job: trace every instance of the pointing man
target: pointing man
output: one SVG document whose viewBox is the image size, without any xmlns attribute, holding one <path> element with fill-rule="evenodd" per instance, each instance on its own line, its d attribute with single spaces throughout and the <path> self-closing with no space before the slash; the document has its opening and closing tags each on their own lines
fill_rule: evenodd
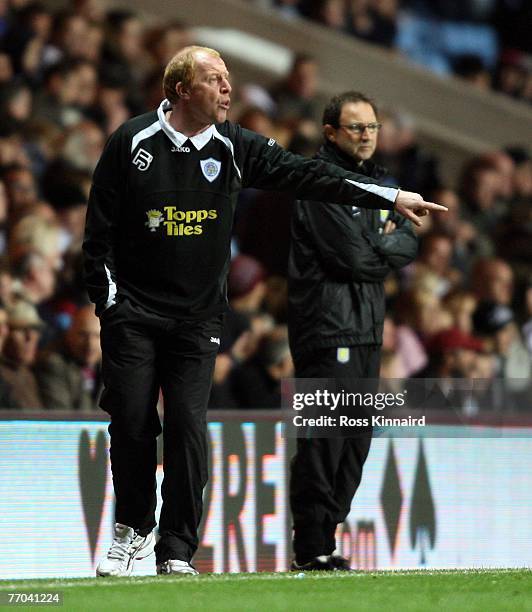
<svg viewBox="0 0 532 612">
<path fill-rule="evenodd" d="M 380 186 L 370 179 L 323 162 L 294 156 L 270 140 L 226 121 L 231 91 L 228 70 L 217 51 L 201 47 L 186 47 L 169 62 L 162 82 L 166 98 L 157 110 L 129 120 L 111 136 L 95 171 L 88 209 L 84 247 L 87 287 L 101 319 L 102 371 L 105 387 L 100 406 L 110 414 L 111 462 L 116 500 L 116 524 L 113 545 L 96 570 L 99 576 L 130 575 L 134 560 L 149 555 L 153 551 L 156 501 L 156 439 L 162 430 L 155 406 L 161 388 L 164 398 L 164 474 L 158 543 L 155 547 L 158 574 L 197 574 L 190 562 L 198 546 L 197 532 L 202 512 L 202 492 L 207 480 L 206 408 L 226 303 L 225 286 L 230 256 L 231 229 L 238 191 L 245 187 L 293 191 L 298 196 L 372 208 L 394 209 L 418 223 L 423 213 L 444 208 L 424 201 L 420 195 Z"/>
</svg>

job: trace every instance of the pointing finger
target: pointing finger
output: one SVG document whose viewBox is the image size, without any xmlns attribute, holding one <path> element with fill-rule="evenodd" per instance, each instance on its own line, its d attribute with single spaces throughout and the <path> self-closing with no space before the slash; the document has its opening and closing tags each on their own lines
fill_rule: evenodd
<svg viewBox="0 0 532 612">
<path fill-rule="evenodd" d="M 448 207 L 431 202 L 424 201 L 419 204 L 419 206 L 425 209 L 432 210 L 444 211 L 448 211 Z"/>
</svg>

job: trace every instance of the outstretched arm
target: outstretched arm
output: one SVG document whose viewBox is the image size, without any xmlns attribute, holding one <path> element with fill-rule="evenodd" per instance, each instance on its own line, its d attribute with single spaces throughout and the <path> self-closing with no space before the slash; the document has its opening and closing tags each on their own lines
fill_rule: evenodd
<svg viewBox="0 0 532 612">
<path fill-rule="evenodd" d="M 248 130 L 242 129 L 243 158 L 241 161 L 243 186 L 269 190 L 290 191 L 300 199 L 348 204 L 371 209 L 394 209 L 417 225 L 421 225 L 421 218 L 431 210 L 448 210 L 443 206 L 425 201 L 421 195 L 377 184 L 368 177 L 347 171 L 333 164 L 317 159 L 309 159 L 286 151 L 275 142 Z"/>
</svg>

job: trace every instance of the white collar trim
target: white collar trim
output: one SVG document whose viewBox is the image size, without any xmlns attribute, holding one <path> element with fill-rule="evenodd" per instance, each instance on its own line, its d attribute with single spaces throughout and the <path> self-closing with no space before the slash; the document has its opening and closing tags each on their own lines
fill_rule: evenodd
<svg viewBox="0 0 532 612">
<path fill-rule="evenodd" d="M 162 129 L 169 138 L 176 146 L 181 147 L 186 140 L 190 140 L 194 146 L 199 152 L 215 135 L 215 129 L 214 125 L 210 125 L 207 129 L 200 133 L 193 136 L 187 136 L 176 130 L 170 125 L 166 118 L 165 114 L 170 108 L 170 102 L 166 99 L 161 102 L 161 103 L 157 111 L 158 118 Z"/>
</svg>

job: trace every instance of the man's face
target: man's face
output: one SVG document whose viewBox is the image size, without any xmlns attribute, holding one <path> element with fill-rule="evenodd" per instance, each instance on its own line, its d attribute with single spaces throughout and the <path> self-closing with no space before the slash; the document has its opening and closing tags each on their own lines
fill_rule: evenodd
<svg viewBox="0 0 532 612">
<path fill-rule="evenodd" d="M 365 102 L 348 102 L 343 105 L 340 116 L 339 123 L 339 127 L 335 129 L 330 133 L 329 138 L 334 143 L 345 153 L 354 159 L 355 161 L 360 162 L 370 159 L 374 153 L 377 145 L 378 129 L 372 132 L 368 129 L 364 129 L 365 125 L 377 123 L 377 118 L 371 105 Z M 360 133 L 354 126 L 356 125 L 364 130 Z"/>
<path fill-rule="evenodd" d="M 502 262 L 495 262 L 491 267 L 489 277 L 487 280 L 487 287 L 488 297 L 497 303 L 507 305 L 511 303 L 513 295 L 513 272 L 509 265 Z"/>
<path fill-rule="evenodd" d="M 433 239 L 427 247 L 422 259 L 427 266 L 435 273 L 443 276 L 448 271 L 453 251 L 452 243 L 448 238 L 441 236 Z"/>
<path fill-rule="evenodd" d="M 66 334 L 66 342 L 68 349 L 72 355 L 78 362 L 84 366 L 94 366 L 101 360 L 100 333 L 100 326 L 99 319 L 93 314 L 87 311 L 83 311 L 78 313 Z"/>
<path fill-rule="evenodd" d="M 9 173 L 6 186 L 11 201 L 12 207 L 17 209 L 34 204 L 37 200 L 37 191 L 33 175 L 27 169 L 18 169 Z"/>
<path fill-rule="evenodd" d="M 195 118 L 200 122 L 205 124 L 220 123 L 226 120 L 227 114 L 230 104 L 231 85 L 228 80 L 229 76 L 226 66 L 222 59 L 201 52 L 196 55 L 196 65 L 194 79 L 189 89 L 190 97 L 187 104 Z"/>
<path fill-rule="evenodd" d="M 477 354 L 475 351 L 468 349 L 461 348 L 452 352 L 452 356 L 450 360 L 450 370 L 453 377 L 460 378 L 465 378 L 469 379 L 474 377 L 476 368 Z"/>
<path fill-rule="evenodd" d="M 30 326 L 12 326 L 9 331 L 5 347 L 5 354 L 18 366 L 31 366 L 35 361 L 40 333 L 38 329 Z"/>
<path fill-rule="evenodd" d="M 310 99 L 315 95 L 318 81 L 318 65 L 313 61 L 305 61 L 299 63 L 292 73 L 290 77 L 289 85 L 292 91 L 301 98 Z"/>
</svg>

